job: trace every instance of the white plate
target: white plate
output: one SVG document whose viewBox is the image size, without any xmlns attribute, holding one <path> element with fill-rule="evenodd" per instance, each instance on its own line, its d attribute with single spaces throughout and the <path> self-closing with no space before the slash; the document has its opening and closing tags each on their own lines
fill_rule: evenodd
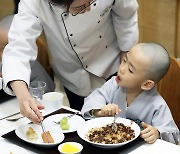
<svg viewBox="0 0 180 154">
<path fill-rule="evenodd" d="M 78 128 L 80 124 L 86 123 L 85 122 L 85 121 L 81 116 L 75 115 L 68 119 L 68 123 L 70 127 L 70 129 L 68 130 L 62 130 L 60 126 L 60 124 L 55 124 L 53 121 L 57 122 L 61 120 L 64 117 L 66 117 L 73 114 L 63 113 L 61 114 L 56 114 L 48 117 L 44 119 L 44 125 L 46 126 L 50 126 L 55 128 L 58 129 L 64 133 L 68 133 L 77 131 Z"/>
<path fill-rule="evenodd" d="M 52 127 L 45 127 L 46 129 L 46 131 L 50 131 L 50 133 L 53 139 L 54 139 L 54 143 L 44 143 L 42 138 L 41 135 L 43 133 L 42 129 L 40 125 L 32 124 L 24 124 L 26 125 L 22 125 L 18 127 L 15 131 L 16 135 L 21 139 L 27 142 L 38 146 L 45 147 L 52 147 L 61 143 L 64 139 L 64 134 L 60 131 Z M 36 132 L 38 137 L 37 141 L 34 142 L 29 140 L 28 139 L 26 135 L 26 131 L 27 131 L 29 127 L 32 127 L 35 131 Z"/>
<path fill-rule="evenodd" d="M 93 145 L 98 147 L 110 149 L 111 148 L 116 148 L 126 144 L 132 141 L 138 137 L 140 133 L 140 129 L 138 125 L 134 122 L 131 124 L 131 120 L 126 119 L 117 117 L 116 119 L 116 123 L 122 123 L 127 126 L 131 126 L 131 130 L 132 128 L 135 132 L 135 138 L 134 138 L 131 140 L 126 142 L 115 144 L 106 144 L 96 143 L 92 142 L 87 139 L 86 135 L 88 131 L 95 127 L 101 127 L 106 125 L 109 124 L 113 123 L 114 118 L 112 117 L 99 117 L 101 118 L 97 118 L 90 120 L 87 121 L 83 124 L 85 125 L 80 125 L 80 126 L 77 131 L 77 133 L 81 139 L 82 138 L 85 141 L 92 144 Z"/>
</svg>

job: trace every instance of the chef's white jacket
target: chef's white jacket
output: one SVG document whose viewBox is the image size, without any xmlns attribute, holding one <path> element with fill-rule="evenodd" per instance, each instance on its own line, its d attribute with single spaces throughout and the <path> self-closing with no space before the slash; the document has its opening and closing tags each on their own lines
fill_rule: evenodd
<svg viewBox="0 0 180 154">
<path fill-rule="evenodd" d="M 64 86 L 76 94 L 83 96 L 87 96 L 95 89 L 101 86 L 110 75 L 114 74 L 118 70 L 120 57 L 119 56 L 121 51 L 128 51 L 137 43 L 138 39 L 137 11 L 138 5 L 136 0 L 96 0 L 96 2 L 91 5 L 91 10 L 82 14 L 74 15 L 66 13 L 66 11 L 63 7 L 53 6 L 51 8 L 47 0 L 21 0 L 18 13 L 14 18 L 9 33 L 9 43 L 5 48 L 3 56 L 3 78 L 6 92 L 10 93 L 11 91 L 7 85 L 10 81 L 17 80 L 22 80 L 29 84 L 31 72 L 29 62 L 31 60 L 35 60 L 37 56 L 37 52 L 36 39 L 42 32 L 44 30 L 52 59 L 53 70 Z"/>
</svg>

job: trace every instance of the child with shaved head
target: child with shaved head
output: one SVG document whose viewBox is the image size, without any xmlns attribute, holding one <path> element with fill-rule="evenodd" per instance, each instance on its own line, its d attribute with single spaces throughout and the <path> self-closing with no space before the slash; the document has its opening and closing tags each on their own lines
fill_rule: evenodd
<svg viewBox="0 0 180 154">
<path fill-rule="evenodd" d="M 105 116 L 114 116 L 114 115 L 125 118 L 131 119 L 135 121 L 139 121 L 142 128 L 141 133 L 141 137 L 148 143 L 153 143 L 159 138 L 177 144 L 179 139 L 179 131 L 174 121 L 170 111 L 165 101 L 156 90 L 156 84 L 161 80 L 168 70 L 170 65 L 170 58 L 168 53 L 165 48 L 158 44 L 154 43 L 140 43 L 131 49 L 126 55 L 120 65 L 117 76 L 112 78 L 108 81 L 100 88 L 91 93 L 85 100 L 84 105 L 81 111 L 83 116 L 86 118 L 100 117 Z"/>
</svg>

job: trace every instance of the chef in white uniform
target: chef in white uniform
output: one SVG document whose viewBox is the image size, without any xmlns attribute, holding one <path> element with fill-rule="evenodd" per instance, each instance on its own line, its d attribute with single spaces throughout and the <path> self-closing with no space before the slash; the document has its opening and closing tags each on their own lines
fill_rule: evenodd
<svg viewBox="0 0 180 154">
<path fill-rule="evenodd" d="M 118 75 L 115 77 L 113 77 L 109 80 L 100 88 L 91 93 L 91 95 L 86 98 L 84 105 L 81 111 L 83 116 L 86 118 L 90 118 L 104 116 L 114 116 L 114 115 L 125 118 L 131 119 L 139 123 L 143 128 L 141 132 L 141 136 L 146 142 L 150 143 L 154 143 L 158 137 L 169 142 L 176 143 L 176 145 L 179 141 L 179 131 L 173 119 L 172 115 L 168 106 L 165 101 L 160 95 L 157 91 L 155 84 L 162 78 L 167 71 L 169 67 L 169 56 L 164 48 L 154 43 L 143 43 L 139 44 L 132 49 L 123 60 L 119 68 Z"/>
<path fill-rule="evenodd" d="M 37 47 L 35 41 L 42 31 L 45 33 L 49 49 L 51 54 L 54 73 L 58 77 L 65 88 L 65 90 L 72 93 L 77 97 L 72 97 L 67 93 L 68 98 L 70 102 L 71 107 L 80 110 L 83 104 L 83 98 L 91 93 L 95 89 L 99 87 L 112 75 L 117 72 L 120 61 L 120 55 L 123 55 L 123 51 L 129 51 L 138 41 L 138 32 L 137 15 L 138 5 L 136 0 L 55 0 L 21 0 L 19 4 L 19 10 L 13 21 L 9 34 L 9 44 L 6 46 L 3 57 L 3 75 L 6 93 L 10 93 L 14 92 L 18 99 L 20 104 L 21 113 L 36 123 L 42 120 L 42 116 L 38 109 L 42 109 L 42 105 L 33 103 L 33 99 L 28 92 L 27 87 L 29 85 L 31 69 L 30 68 L 29 61 L 36 59 L 37 55 Z M 81 101 L 77 98 L 82 97 Z"/>
</svg>

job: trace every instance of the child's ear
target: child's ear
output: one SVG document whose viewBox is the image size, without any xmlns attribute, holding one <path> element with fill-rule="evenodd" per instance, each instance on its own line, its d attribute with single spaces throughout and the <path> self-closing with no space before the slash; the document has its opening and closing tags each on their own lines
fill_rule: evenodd
<svg viewBox="0 0 180 154">
<path fill-rule="evenodd" d="M 149 90 L 153 88 L 155 86 L 155 82 L 151 80 L 148 80 L 144 81 L 141 85 L 141 89 L 145 90 Z"/>
</svg>

